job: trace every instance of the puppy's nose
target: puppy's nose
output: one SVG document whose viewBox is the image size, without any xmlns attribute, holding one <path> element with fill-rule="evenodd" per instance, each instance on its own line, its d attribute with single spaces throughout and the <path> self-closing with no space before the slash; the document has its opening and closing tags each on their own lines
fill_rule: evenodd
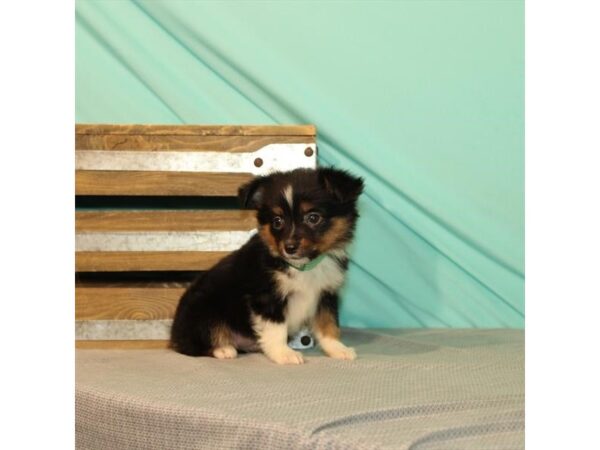
<svg viewBox="0 0 600 450">
<path fill-rule="evenodd" d="M 297 250 L 299 245 L 295 242 L 286 242 L 284 246 L 285 252 L 291 255 L 295 253 L 296 253 Z"/>
</svg>

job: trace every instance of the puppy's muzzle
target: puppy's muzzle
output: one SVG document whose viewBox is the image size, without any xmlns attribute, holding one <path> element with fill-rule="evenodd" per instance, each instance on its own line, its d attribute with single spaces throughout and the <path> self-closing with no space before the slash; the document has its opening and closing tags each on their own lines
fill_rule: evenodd
<svg viewBox="0 0 600 450">
<path fill-rule="evenodd" d="M 287 241 L 284 243 L 284 247 L 285 253 L 286 253 L 291 256 L 292 255 L 296 254 L 296 251 L 297 253 L 299 247 L 299 243 L 296 241 Z"/>
</svg>

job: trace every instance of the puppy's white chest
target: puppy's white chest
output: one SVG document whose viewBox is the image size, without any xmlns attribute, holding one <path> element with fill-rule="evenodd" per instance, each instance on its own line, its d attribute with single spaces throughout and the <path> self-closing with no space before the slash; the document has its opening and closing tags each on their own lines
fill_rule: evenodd
<svg viewBox="0 0 600 450">
<path fill-rule="evenodd" d="M 286 320 L 289 334 L 297 332 L 303 325 L 314 317 L 321 294 L 325 291 L 335 292 L 343 284 L 344 273 L 337 263 L 330 258 L 326 258 L 314 269 L 307 271 L 299 271 L 291 268 L 286 274 L 281 273 L 277 275 L 278 291 L 287 298 Z"/>
</svg>

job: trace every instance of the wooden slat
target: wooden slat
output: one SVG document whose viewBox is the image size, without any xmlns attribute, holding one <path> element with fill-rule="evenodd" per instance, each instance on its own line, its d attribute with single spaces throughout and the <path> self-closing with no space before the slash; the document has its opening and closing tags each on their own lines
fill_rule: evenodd
<svg viewBox="0 0 600 450">
<path fill-rule="evenodd" d="M 149 251 L 145 252 L 77 252 L 75 258 L 75 271 L 82 272 L 123 271 L 186 271 L 207 270 L 231 252 L 183 252 L 179 251 L 169 252 L 156 252 Z"/>
<path fill-rule="evenodd" d="M 238 153 L 243 152 L 252 152 L 270 144 L 297 143 L 315 143 L 315 136 L 218 136 L 176 135 L 134 135 L 112 134 L 75 134 L 75 150 L 107 150 L 176 151 L 188 150 L 193 151 L 217 151 Z"/>
<path fill-rule="evenodd" d="M 254 178 L 252 174 L 237 173 L 233 174 L 221 173 L 160 172 L 126 171 L 76 171 L 76 195 L 152 195 L 159 196 L 182 195 L 217 196 L 237 196 L 239 186 Z"/>
<path fill-rule="evenodd" d="M 254 211 L 246 210 L 224 210 L 184 211 L 172 210 L 168 211 L 82 211 L 76 212 L 76 232 L 137 231 L 209 231 L 250 230 L 257 227 Z"/>
<path fill-rule="evenodd" d="M 77 340 L 75 343 L 75 347 L 79 349 L 126 349 L 131 350 L 154 349 L 165 349 L 169 348 L 169 342 L 166 340 L 86 340 L 88 341 Z"/>
<path fill-rule="evenodd" d="M 231 135 L 254 136 L 274 136 L 291 135 L 314 136 L 316 133 L 316 128 L 312 125 L 247 125 L 243 126 L 223 125 L 152 125 L 126 124 L 118 125 L 110 124 L 76 124 L 76 134 L 125 134 L 174 135 L 218 136 Z"/>
<path fill-rule="evenodd" d="M 145 287 L 121 285 L 113 286 L 95 285 L 76 285 L 75 296 L 76 301 L 75 306 L 76 320 L 139 320 L 172 319 L 178 302 L 186 288 L 182 287 L 167 287 L 149 284 Z"/>
</svg>

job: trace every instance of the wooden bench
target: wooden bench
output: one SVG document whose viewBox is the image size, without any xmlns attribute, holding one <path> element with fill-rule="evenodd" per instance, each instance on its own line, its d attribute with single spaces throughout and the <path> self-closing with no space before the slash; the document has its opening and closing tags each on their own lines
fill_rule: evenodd
<svg viewBox="0 0 600 450">
<path fill-rule="evenodd" d="M 243 244 L 256 231 L 254 212 L 235 208 L 198 209 L 197 205 L 208 199 L 212 205 L 219 197 L 231 206 L 239 186 L 253 177 L 276 170 L 289 170 L 299 167 L 316 167 L 315 126 L 76 125 L 76 132 L 76 330 L 76 346 L 80 348 L 159 348 L 167 346 L 169 328 L 178 300 L 195 272 L 208 269 L 220 259 Z M 178 204 L 177 209 L 157 209 L 166 199 Z"/>
</svg>

